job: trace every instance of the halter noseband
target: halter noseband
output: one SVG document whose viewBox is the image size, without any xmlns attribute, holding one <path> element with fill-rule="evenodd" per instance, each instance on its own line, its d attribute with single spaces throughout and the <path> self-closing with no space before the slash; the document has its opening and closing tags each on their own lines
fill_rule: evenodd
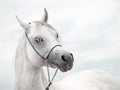
<svg viewBox="0 0 120 90">
<path fill-rule="evenodd" d="M 55 47 L 52 47 L 48 54 L 46 58 L 39 53 L 35 48 L 31 41 L 30 40 L 26 32 L 25 33 L 26 37 L 30 44 L 34 50 L 43 60 L 47 60 L 49 58 L 50 54 L 53 50 L 53 49 L 57 47 L 57 46 L 61 47 L 63 46 L 59 44 L 54 46 Z"/>
<path fill-rule="evenodd" d="M 25 33 L 26 37 L 28 41 L 34 50 L 38 55 L 39 56 L 44 60 L 47 62 L 48 58 L 49 58 L 50 54 L 53 50 L 55 48 L 58 46 L 62 47 L 63 46 L 59 44 L 52 47 L 48 54 L 46 58 L 43 56 L 37 51 L 32 43 L 29 38 L 26 32 Z M 49 82 L 48 87 L 47 85 L 46 90 L 49 90 L 49 88 L 51 85 L 57 73 L 58 69 L 58 67 L 55 72 L 55 73 L 50 81 L 50 74 L 48 64 L 46 62 L 47 66 L 47 69 Z"/>
</svg>

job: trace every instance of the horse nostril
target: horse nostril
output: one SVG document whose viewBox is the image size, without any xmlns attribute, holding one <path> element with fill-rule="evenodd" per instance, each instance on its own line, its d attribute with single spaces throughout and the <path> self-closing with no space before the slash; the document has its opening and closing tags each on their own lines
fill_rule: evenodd
<svg viewBox="0 0 120 90">
<path fill-rule="evenodd" d="M 72 57 L 73 59 L 73 54 L 71 52 L 70 54 Z"/>
<path fill-rule="evenodd" d="M 61 57 L 64 62 L 67 62 L 67 60 L 63 54 Z"/>
</svg>

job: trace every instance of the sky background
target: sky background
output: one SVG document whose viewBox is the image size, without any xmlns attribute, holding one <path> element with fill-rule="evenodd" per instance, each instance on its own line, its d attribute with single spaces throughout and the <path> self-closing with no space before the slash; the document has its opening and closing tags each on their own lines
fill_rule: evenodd
<svg viewBox="0 0 120 90">
<path fill-rule="evenodd" d="M 0 90 L 13 90 L 14 80 L 15 75 L 14 74 L 14 60 L 15 52 L 18 42 L 24 31 L 19 25 L 15 17 L 16 14 L 18 16 L 25 21 L 29 22 L 35 20 L 40 20 L 43 14 L 43 8 L 47 9 L 49 14 L 49 18 L 48 22 L 59 32 L 62 38 L 64 47 L 65 48 L 73 53 L 75 60 L 74 66 L 72 70 L 66 73 L 63 73 L 59 72 L 59 74 L 57 78 L 58 82 L 60 80 L 69 74 L 75 72 L 79 72 L 86 69 L 91 69 L 96 68 L 104 71 L 110 74 L 117 79 L 120 80 L 120 1 L 118 0 L 0 0 Z"/>
</svg>

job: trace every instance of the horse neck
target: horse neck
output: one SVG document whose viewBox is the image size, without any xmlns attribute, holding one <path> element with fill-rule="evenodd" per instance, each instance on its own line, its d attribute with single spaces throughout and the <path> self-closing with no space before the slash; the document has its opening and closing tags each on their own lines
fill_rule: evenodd
<svg viewBox="0 0 120 90">
<path fill-rule="evenodd" d="M 30 46 L 27 46 L 27 41 L 25 35 L 20 41 L 16 54 L 15 67 L 15 75 L 16 73 L 15 77 L 16 75 L 15 80 L 15 90 L 45 90 L 46 85 L 47 87 L 47 82 L 45 77 L 44 74 L 42 66 L 42 65 L 41 63 L 39 67 L 34 66 L 31 61 L 26 51 L 26 46 L 28 47 Z M 32 57 L 33 60 L 37 58 Z M 33 57 L 34 55 L 36 53 L 33 53 Z M 31 49 L 32 51 L 32 48 Z"/>
</svg>

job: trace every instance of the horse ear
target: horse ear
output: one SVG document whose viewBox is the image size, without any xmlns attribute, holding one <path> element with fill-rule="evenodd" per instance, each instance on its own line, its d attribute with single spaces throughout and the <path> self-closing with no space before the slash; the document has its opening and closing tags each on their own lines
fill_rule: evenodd
<svg viewBox="0 0 120 90">
<path fill-rule="evenodd" d="M 45 7 L 44 10 L 44 15 L 42 19 L 43 22 L 47 22 L 48 20 L 48 13 Z"/>
<path fill-rule="evenodd" d="M 28 24 L 21 20 L 16 16 L 17 21 L 18 21 L 22 28 L 26 30 L 26 31 L 30 28 L 29 24 Z"/>
</svg>

